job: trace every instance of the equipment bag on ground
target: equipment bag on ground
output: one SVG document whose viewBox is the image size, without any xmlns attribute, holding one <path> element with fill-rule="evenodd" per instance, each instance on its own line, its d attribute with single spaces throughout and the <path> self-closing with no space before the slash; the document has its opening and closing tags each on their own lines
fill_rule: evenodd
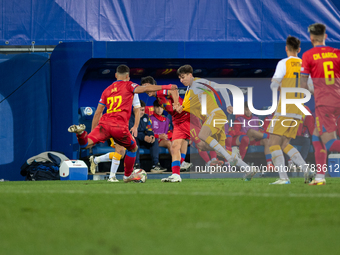
<svg viewBox="0 0 340 255">
<path fill-rule="evenodd" d="M 64 154 L 57 152 L 52 151 L 48 151 L 39 154 L 30 158 L 21 166 L 21 170 L 20 174 L 26 177 L 26 180 L 30 181 L 47 180 L 60 180 L 59 172 L 59 168 L 63 161 L 68 160 L 68 159 Z"/>
</svg>

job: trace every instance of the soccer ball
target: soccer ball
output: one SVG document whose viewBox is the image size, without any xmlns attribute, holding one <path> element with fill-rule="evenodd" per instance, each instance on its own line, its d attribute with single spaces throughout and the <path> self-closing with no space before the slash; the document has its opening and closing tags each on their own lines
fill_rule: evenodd
<svg viewBox="0 0 340 255">
<path fill-rule="evenodd" d="M 133 171 L 134 175 L 139 176 L 141 179 L 139 181 L 135 181 L 135 182 L 140 183 L 145 183 L 147 179 L 147 174 L 145 170 L 141 169 L 136 169 Z"/>
</svg>

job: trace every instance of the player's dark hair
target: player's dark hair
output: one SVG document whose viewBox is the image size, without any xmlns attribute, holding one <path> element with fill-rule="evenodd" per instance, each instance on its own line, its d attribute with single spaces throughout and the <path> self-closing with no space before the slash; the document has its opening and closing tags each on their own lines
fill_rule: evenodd
<svg viewBox="0 0 340 255">
<path fill-rule="evenodd" d="M 146 84 L 144 83 L 149 83 L 153 85 L 157 85 L 157 83 L 153 77 L 152 76 L 148 76 L 146 77 L 142 77 L 141 80 L 141 85 Z"/>
<path fill-rule="evenodd" d="M 158 100 L 157 99 L 153 102 L 153 106 L 156 107 L 161 107 L 161 105 L 160 105 Z"/>
<path fill-rule="evenodd" d="M 119 65 L 116 70 L 116 73 L 121 74 L 131 73 L 130 72 L 130 70 L 128 66 L 124 65 Z"/>
<path fill-rule="evenodd" d="M 142 100 L 140 100 L 141 107 L 145 107 L 146 105 L 144 101 Z"/>
<path fill-rule="evenodd" d="M 308 28 L 308 32 L 313 35 L 320 36 L 320 35 L 324 35 L 326 31 L 326 26 L 324 24 L 318 23 L 317 23 L 310 25 Z"/>
<path fill-rule="evenodd" d="M 289 51 L 299 51 L 300 46 L 300 42 L 301 43 L 299 39 L 293 36 L 288 36 L 286 40 L 286 45 Z"/>
<path fill-rule="evenodd" d="M 193 74 L 193 70 L 192 66 L 188 65 L 185 65 L 181 66 L 179 69 L 178 67 L 177 74 L 179 76 L 183 74 L 189 74 L 189 73 Z"/>
</svg>

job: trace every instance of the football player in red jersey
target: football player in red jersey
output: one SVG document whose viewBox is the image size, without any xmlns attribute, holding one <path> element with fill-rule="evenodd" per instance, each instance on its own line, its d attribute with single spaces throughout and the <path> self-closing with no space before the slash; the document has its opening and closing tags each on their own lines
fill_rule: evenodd
<svg viewBox="0 0 340 255">
<path fill-rule="evenodd" d="M 187 147 L 187 139 L 190 139 L 190 114 L 186 112 L 179 113 L 174 110 L 174 106 L 182 103 L 183 99 L 179 97 L 178 90 L 162 90 L 155 92 L 148 92 L 147 95 L 156 97 L 160 105 L 172 116 L 172 120 L 174 128 L 173 129 L 171 149 L 172 163 L 172 175 L 166 178 L 162 178 L 162 182 L 181 182 L 180 171 L 180 165 L 184 160 L 186 151 L 181 151 L 181 148 Z M 142 78 L 141 85 L 145 84 L 146 82 L 150 84 L 156 84 L 156 81 L 151 76 L 147 76 L 149 77 Z"/>
<path fill-rule="evenodd" d="M 313 81 L 314 87 L 314 91 L 316 118 L 316 128 L 313 134 L 312 140 L 315 151 L 315 155 L 317 167 L 317 173 L 314 181 L 311 182 L 310 185 L 325 185 L 325 172 L 327 168 L 326 162 L 327 158 L 327 151 L 333 151 L 340 152 L 340 140 L 337 140 L 336 133 L 337 126 L 336 123 L 337 117 L 340 116 L 340 50 L 324 45 L 327 37 L 325 24 L 315 23 L 308 27 L 311 41 L 314 47 L 304 53 L 302 57 L 301 78 L 301 87 L 308 89 L 308 76 L 310 75 Z"/>
<path fill-rule="evenodd" d="M 135 161 L 136 152 L 138 148 L 135 140 L 129 131 L 128 127 L 134 95 L 134 93 L 143 93 L 152 91 L 167 90 L 173 90 L 177 89 L 177 85 L 168 85 L 160 86 L 148 84 L 148 86 L 140 86 L 137 84 L 130 81 L 130 69 L 125 65 L 121 65 L 117 67 L 115 76 L 117 80 L 104 90 L 100 100 L 92 122 L 92 131 L 88 135 L 83 124 L 70 126 L 68 130 L 70 132 L 76 133 L 78 141 L 81 147 L 87 149 L 100 142 L 104 142 L 112 137 L 116 143 L 124 147 L 128 150 L 125 157 L 124 162 L 125 167 L 124 172 L 124 182 L 138 181 L 138 177 L 132 174 Z M 102 114 L 106 106 L 107 110 L 106 113 Z M 121 158 L 121 155 L 116 155 L 115 158 Z"/>
</svg>

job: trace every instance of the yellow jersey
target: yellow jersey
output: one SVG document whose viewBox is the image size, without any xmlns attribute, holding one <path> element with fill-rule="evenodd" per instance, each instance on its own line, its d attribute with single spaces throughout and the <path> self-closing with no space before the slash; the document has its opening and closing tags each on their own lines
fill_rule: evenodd
<svg viewBox="0 0 340 255">
<path fill-rule="evenodd" d="M 187 90 L 182 104 L 183 110 L 188 112 L 194 115 L 202 120 L 209 118 L 210 114 L 217 111 L 217 110 L 221 110 L 218 105 L 213 91 L 210 90 L 207 86 L 203 85 L 204 83 L 214 88 L 214 82 L 209 81 L 205 79 L 195 78 L 191 86 L 187 88 Z M 207 115 L 202 115 L 202 103 L 203 97 L 207 98 L 206 99 L 206 109 Z"/>
<path fill-rule="evenodd" d="M 291 56 L 282 60 L 278 62 L 272 81 L 279 83 L 281 88 L 289 88 L 287 87 L 296 88 L 300 88 L 300 72 L 302 61 L 300 58 Z M 284 116 L 293 118 L 297 119 L 301 119 L 303 114 L 296 105 L 290 104 L 286 104 L 286 114 Z M 297 99 L 305 97 L 303 93 L 297 93 L 293 92 L 291 93 L 287 93 L 286 96 L 287 99 Z M 281 107 L 281 94 L 280 97 L 275 115 L 278 116 L 283 116 L 281 113 L 282 112 Z"/>
</svg>

